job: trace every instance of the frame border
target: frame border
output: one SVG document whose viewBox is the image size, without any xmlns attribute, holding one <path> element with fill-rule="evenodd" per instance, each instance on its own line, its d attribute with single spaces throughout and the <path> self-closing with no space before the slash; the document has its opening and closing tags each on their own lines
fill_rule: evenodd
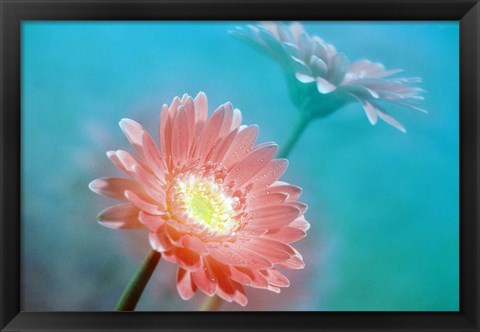
<svg viewBox="0 0 480 332">
<path fill-rule="evenodd" d="M 401 331 L 447 330 L 452 331 L 479 331 L 479 260 L 479 169 L 480 143 L 479 119 L 480 101 L 479 95 L 480 31 L 480 5 L 477 0 L 336 0 L 278 0 L 170 0 L 166 1 L 156 0 L 0 0 L 0 74 L 0 237 L 0 331 L 37 331 L 68 330 L 137 331 L 142 330 L 185 331 L 228 331 L 349 330 L 353 331 L 378 329 Z M 21 78 L 21 20 L 246 20 L 454 20 L 460 22 L 460 259 L 460 312 L 281 312 L 229 312 L 209 313 L 187 312 L 137 312 L 127 313 L 105 312 L 20 312 L 20 206 Z"/>
</svg>

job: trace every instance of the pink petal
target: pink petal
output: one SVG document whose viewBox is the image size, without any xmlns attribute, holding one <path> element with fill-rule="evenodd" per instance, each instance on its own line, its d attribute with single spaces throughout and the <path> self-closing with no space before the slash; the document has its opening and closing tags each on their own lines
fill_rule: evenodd
<svg viewBox="0 0 480 332">
<path fill-rule="evenodd" d="M 285 276 L 280 272 L 276 270 L 272 269 L 268 269 L 266 270 L 262 270 L 261 273 L 266 277 L 269 284 L 274 286 L 281 287 L 289 287 L 290 283 L 287 277 Z"/>
<path fill-rule="evenodd" d="M 271 239 L 286 243 L 292 243 L 297 241 L 305 237 L 306 236 L 306 232 L 301 229 L 292 227 L 284 227 L 277 229 L 269 230 L 265 236 Z"/>
<path fill-rule="evenodd" d="M 181 99 L 177 96 L 175 96 L 171 103 L 169 107 L 169 112 L 172 117 L 172 119 L 174 118 L 178 109 L 178 108 L 181 104 Z"/>
<path fill-rule="evenodd" d="M 280 193 L 288 195 L 287 199 L 285 200 L 288 202 L 297 200 L 300 196 L 303 190 L 299 187 L 287 184 L 287 183 L 281 181 L 277 181 L 267 188 L 265 188 L 256 192 L 255 191 L 255 195 L 265 195 L 277 193 Z"/>
<path fill-rule="evenodd" d="M 276 159 L 270 161 L 267 166 L 258 173 L 253 180 L 253 185 L 252 191 L 265 188 L 269 186 L 281 177 L 287 168 L 288 166 L 288 161 L 285 159 Z"/>
<path fill-rule="evenodd" d="M 231 129 L 233 129 L 238 128 L 241 124 L 242 120 L 242 116 L 240 110 L 238 109 L 234 109 L 233 112 L 232 125 Z"/>
<path fill-rule="evenodd" d="M 278 148 L 277 144 L 265 144 L 264 146 L 259 146 L 250 153 L 242 160 L 235 164 L 225 179 L 225 183 L 229 183 L 230 181 L 234 181 L 239 188 L 241 186 L 253 177 L 265 167 L 270 161 L 276 153 Z"/>
<path fill-rule="evenodd" d="M 216 293 L 217 287 L 217 280 L 207 264 L 203 263 L 203 267 L 191 273 L 193 280 L 197 287 L 201 290 L 206 294 L 211 296 Z"/>
<path fill-rule="evenodd" d="M 114 165 L 125 173 L 125 174 L 130 175 L 130 172 L 125 169 L 125 168 L 118 158 L 116 154 L 116 151 L 108 151 L 106 154 L 109 159 L 111 160 Z"/>
<path fill-rule="evenodd" d="M 114 164 L 116 166 L 120 169 L 126 174 L 133 177 L 132 172 L 133 165 L 137 164 L 145 168 L 148 168 L 143 162 L 132 155 L 128 151 L 118 150 L 116 151 L 108 151 L 107 156 Z"/>
<path fill-rule="evenodd" d="M 189 141 L 189 132 L 187 115 L 186 115 L 184 107 L 180 106 L 175 118 L 173 122 L 172 139 L 172 156 L 174 165 L 179 166 L 183 166 L 187 160 L 188 155 Z"/>
<path fill-rule="evenodd" d="M 209 159 L 211 161 L 215 163 L 220 163 L 229 149 L 236 136 L 238 132 L 238 129 L 234 129 L 236 130 L 231 131 L 224 139 L 215 146 Z"/>
<path fill-rule="evenodd" d="M 161 157 L 159 150 L 155 142 L 151 136 L 145 131 L 142 137 L 142 142 L 145 160 L 148 166 L 157 176 L 162 181 L 165 175 L 165 168 L 164 162 Z"/>
<path fill-rule="evenodd" d="M 235 281 L 241 284 L 246 285 L 250 285 L 252 281 L 250 277 L 245 273 L 241 271 L 237 268 L 233 266 L 230 266 L 229 269 L 230 269 L 229 274 L 230 278 Z"/>
<path fill-rule="evenodd" d="M 246 297 L 245 291 L 241 284 L 238 283 L 232 280 L 231 281 L 232 285 L 234 288 L 235 292 L 233 298 L 233 300 L 242 306 L 246 306 L 248 302 L 247 295 Z"/>
<path fill-rule="evenodd" d="M 171 250 L 173 247 L 173 245 L 167 237 L 162 229 L 161 229 L 156 232 L 150 232 L 149 235 L 149 240 L 151 247 L 157 251 L 161 252 L 165 252 Z"/>
<path fill-rule="evenodd" d="M 184 93 L 181 99 L 181 104 L 184 105 L 186 101 L 189 96 L 187 93 Z"/>
<path fill-rule="evenodd" d="M 217 289 L 216 294 L 226 301 L 231 302 L 233 301 L 235 293 L 235 289 L 232 284 L 232 282 L 228 276 L 226 272 L 224 272 L 225 266 L 216 262 L 216 261 L 211 259 L 207 261 L 209 265 L 213 274 L 217 280 L 217 285 L 218 285 Z"/>
<path fill-rule="evenodd" d="M 196 139 L 195 134 L 196 123 L 196 119 L 195 108 L 193 99 L 189 96 L 188 95 L 184 102 L 182 102 L 184 107 L 187 118 L 188 124 L 189 138 L 189 142 L 188 151 L 191 151 L 193 145 Z"/>
<path fill-rule="evenodd" d="M 189 270 L 196 270 L 202 267 L 202 260 L 200 259 L 200 255 L 193 251 L 186 249 L 178 248 L 176 254 L 178 258 L 177 262 L 179 265 L 184 267 Z"/>
<path fill-rule="evenodd" d="M 205 123 L 207 119 L 208 113 L 208 103 L 207 98 L 204 92 L 200 92 L 195 98 L 194 101 L 195 110 L 196 114 L 196 121 L 201 123 Z"/>
<path fill-rule="evenodd" d="M 134 165 L 138 165 L 140 161 L 133 156 L 129 153 L 129 152 L 121 150 L 117 150 L 115 153 L 118 159 L 122 164 L 125 169 L 129 172 L 131 172 L 133 168 Z"/>
<path fill-rule="evenodd" d="M 158 206 L 147 201 L 135 193 L 135 192 L 129 190 L 125 191 L 125 193 L 126 198 L 140 209 L 150 214 L 157 215 L 164 215 L 166 214 L 165 210 L 159 208 Z"/>
<path fill-rule="evenodd" d="M 134 148 L 138 155 L 143 158 L 144 156 L 143 152 L 142 139 L 143 132 L 145 132 L 144 128 L 140 124 L 133 120 L 129 119 L 122 119 L 119 124 L 122 130 L 130 143 Z"/>
<path fill-rule="evenodd" d="M 188 249 L 198 253 L 202 255 L 205 255 L 209 253 L 209 251 L 206 246 L 198 237 L 189 235 L 187 234 L 182 237 L 182 244 Z"/>
<path fill-rule="evenodd" d="M 289 259 L 296 254 L 293 248 L 287 244 L 273 240 L 265 238 L 258 238 L 256 239 L 251 239 L 250 241 L 246 241 L 242 243 L 245 247 L 263 256 L 273 263 L 277 263 L 285 261 Z"/>
<path fill-rule="evenodd" d="M 222 247 L 221 251 L 227 254 L 232 253 L 240 256 L 242 260 L 246 263 L 246 267 L 251 268 L 266 268 L 273 267 L 273 263 L 269 260 L 263 256 L 252 250 L 240 244 L 233 243 L 228 247 Z"/>
<path fill-rule="evenodd" d="M 228 102 L 218 108 L 217 110 L 223 109 L 225 113 L 223 121 L 220 129 L 218 135 L 219 139 L 224 137 L 230 132 L 232 128 L 233 115 L 233 109 L 232 104 Z"/>
<path fill-rule="evenodd" d="M 364 59 L 362 59 L 357 61 L 350 66 L 350 71 L 355 72 L 357 72 L 371 68 L 370 71 L 377 71 L 379 66 L 381 67 L 379 69 L 383 69 L 383 65 L 379 63 L 372 63 L 371 61 Z"/>
<path fill-rule="evenodd" d="M 178 230 L 174 227 L 172 227 L 172 220 L 169 220 L 167 227 L 165 228 L 166 234 L 169 238 L 171 242 L 175 244 L 175 246 L 181 247 L 183 246 L 182 239 L 183 241 L 184 232 Z"/>
<path fill-rule="evenodd" d="M 365 78 L 381 78 L 395 74 L 402 71 L 401 69 L 385 70 L 384 64 L 378 63 L 374 63 L 368 60 L 360 60 L 350 66 L 349 71 L 356 73 L 364 71 L 365 73 L 363 74 Z"/>
<path fill-rule="evenodd" d="M 264 289 L 268 287 L 268 282 L 265 276 L 261 274 L 258 270 L 253 270 L 246 268 L 240 267 L 236 267 L 236 269 L 242 273 L 243 273 L 248 276 L 248 277 L 251 281 L 249 285 L 250 286 L 256 288 Z"/>
<path fill-rule="evenodd" d="M 122 164 L 122 169 L 129 175 L 133 177 L 134 177 L 133 173 L 133 169 L 135 165 L 137 165 L 143 167 L 144 169 L 148 169 L 148 168 L 142 161 L 138 159 L 128 152 L 123 150 L 118 150 L 114 152 L 118 161 Z"/>
<path fill-rule="evenodd" d="M 393 75 L 399 73 L 403 71 L 402 69 L 394 69 L 390 70 L 386 70 L 382 72 L 376 74 L 376 77 L 381 78 Z"/>
<path fill-rule="evenodd" d="M 139 222 L 138 217 L 139 209 L 133 205 L 129 203 L 125 203 L 112 206 L 101 211 L 97 217 L 100 224 L 106 227 L 115 229 L 132 228 L 141 228 L 144 226 Z"/>
<path fill-rule="evenodd" d="M 299 214 L 302 215 L 307 211 L 308 207 L 306 204 L 299 202 L 289 202 L 288 204 L 289 206 L 293 206 L 295 207 L 300 211 Z"/>
<path fill-rule="evenodd" d="M 197 253 L 183 248 L 174 248 L 163 253 L 163 257 L 169 262 L 177 264 L 181 267 L 189 271 L 194 271 L 200 269 L 202 266 L 202 261 Z"/>
<path fill-rule="evenodd" d="M 268 206 L 273 206 L 280 205 L 285 202 L 288 196 L 287 194 L 279 192 L 275 193 L 268 193 L 262 192 L 259 196 L 255 193 L 250 194 L 247 198 L 247 202 L 248 206 L 252 209 L 257 209 Z"/>
<path fill-rule="evenodd" d="M 191 273 L 179 267 L 177 271 L 177 282 L 176 284 L 178 293 L 183 300 L 187 300 L 193 297 L 194 293 L 195 295 L 196 288 L 193 282 L 191 275 Z"/>
<path fill-rule="evenodd" d="M 222 282 L 218 285 L 216 293 L 219 297 L 228 302 L 232 302 L 234 300 L 235 290 L 230 280 L 228 279 L 222 279 Z"/>
<path fill-rule="evenodd" d="M 195 152 L 195 156 L 200 158 L 204 162 L 217 141 L 218 136 L 225 114 L 224 110 L 220 109 L 213 113 L 204 127 L 202 132 L 199 137 Z"/>
<path fill-rule="evenodd" d="M 190 226 L 190 227 L 183 224 L 172 218 L 168 220 L 168 224 L 169 228 L 173 228 L 174 229 L 178 232 L 186 233 L 191 232 L 194 228 Z M 178 246 L 181 246 L 181 244 L 179 241 Z"/>
<path fill-rule="evenodd" d="M 210 256 L 221 263 L 228 265 L 246 265 L 247 261 L 239 254 L 234 250 L 230 250 L 227 248 L 223 248 L 215 249 L 217 248 L 213 248 L 208 252 L 210 252 Z"/>
<path fill-rule="evenodd" d="M 278 267 L 289 269 L 303 269 L 305 266 L 305 262 L 304 264 L 303 259 L 299 252 L 295 250 L 297 254 L 288 260 L 277 264 L 275 265 Z"/>
<path fill-rule="evenodd" d="M 165 104 L 162 108 L 160 115 L 159 139 L 161 155 L 166 161 L 167 166 L 168 164 L 168 160 L 166 160 L 166 156 L 171 156 L 171 148 L 172 126 L 172 118 L 168 108 Z"/>
<path fill-rule="evenodd" d="M 276 264 L 276 266 L 287 269 L 302 269 L 305 267 L 305 263 L 299 258 L 295 257 L 287 261 Z"/>
<path fill-rule="evenodd" d="M 277 287 L 270 285 L 268 285 L 266 289 L 273 292 L 277 293 L 277 294 L 281 292 L 281 289 Z"/>
<path fill-rule="evenodd" d="M 290 227 L 292 227 L 300 229 L 304 231 L 305 232 L 310 228 L 310 224 L 305 220 L 304 216 L 301 216 L 288 225 Z"/>
<path fill-rule="evenodd" d="M 149 214 L 144 211 L 140 211 L 139 215 L 139 219 L 141 223 L 145 225 L 150 231 L 154 232 L 158 231 L 160 227 L 164 225 L 166 221 L 165 220 L 162 216 Z"/>
<path fill-rule="evenodd" d="M 133 165 L 132 174 L 135 178 L 142 186 L 144 191 L 156 202 L 158 206 L 162 208 L 163 211 L 166 211 L 166 194 L 160 183 L 157 178 L 153 176 L 142 168 L 141 166 L 137 165 Z"/>
<path fill-rule="evenodd" d="M 255 143 L 256 138 L 258 134 L 258 127 L 255 125 L 239 129 L 238 133 L 235 138 L 223 159 L 223 163 L 228 169 L 233 165 L 239 161 L 250 152 L 253 147 Z"/>
<path fill-rule="evenodd" d="M 248 229 L 265 228 L 271 229 L 272 228 L 278 228 L 287 225 L 300 215 L 300 211 L 296 207 L 292 206 L 284 205 L 272 207 L 267 207 L 256 210 L 250 211 L 248 215 L 249 217 L 249 222 L 247 226 Z"/>
<path fill-rule="evenodd" d="M 113 177 L 109 178 L 101 178 L 90 182 L 89 187 L 95 193 L 123 200 L 125 200 L 124 191 L 129 190 L 137 192 L 142 192 L 142 188 L 135 182 L 131 180 L 122 178 L 116 178 Z"/>
</svg>

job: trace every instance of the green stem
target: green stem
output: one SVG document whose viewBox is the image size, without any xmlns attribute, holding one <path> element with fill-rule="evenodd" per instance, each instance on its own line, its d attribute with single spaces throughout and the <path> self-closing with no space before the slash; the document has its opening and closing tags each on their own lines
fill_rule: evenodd
<svg viewBox="0 0 480 332">
<path fill-rule="evenodd" d="M 277 157 L 280 158 L 287 158 L 292 149 L 295 145 L 301 136 L 303 132 L 306 128 L 310 121 L 310 117 L 301 114 L 289 135 L 286 141 L 282 146 L 279 151 Z"/>
<path fill-rule="evenodd" d="M 130 281 L 117 304 L 115 311 L 134 311 L 137 304 L 147 284 L 161 257 L 160 253 L 154 250 L 151 250 L 146 257 Z"/>
<path fill-rule="evenodd" d="M 215 295 L 214 296 L 208 297 L 205 300 L 200 309 L 200 311 L 216 311 L 220 308 L 223 303 L 223 301 L 219 296 Z"/>
</svg>

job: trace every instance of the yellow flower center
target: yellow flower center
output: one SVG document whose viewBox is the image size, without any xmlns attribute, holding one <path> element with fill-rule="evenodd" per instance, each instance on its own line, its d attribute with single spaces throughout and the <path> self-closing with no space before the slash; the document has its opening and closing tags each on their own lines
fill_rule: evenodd
<svg viewBox="0 0 480 332">
<path fill-rule="evenodd" d="M 216 214 L 216 208 L 210 201 L 207 197 L 209 195 L 203 195 L 203 193 L 192 190 L 188 195 L 187 205 L 189 206 L 189 211 L 191 215 L 203 221 L 208 224 L 212 224 L 213 215 Z"/>
<path fill-rule="evenodd" d="M 178 196 L 180 205 L 184 208 L 191 221 L 205 227 L 210 231 L 219 235 L 228 235 L 235 231 L 238 223 L 235 219 L 235 207 L 238 203 L 238 199 L 229 197 L 225 195 L 222 185 L 217 183 L 212 179 L 197 178 L 193 175 L 189 175 L 185 178 L 177 181 L 174 189 Z"/>
</svg>

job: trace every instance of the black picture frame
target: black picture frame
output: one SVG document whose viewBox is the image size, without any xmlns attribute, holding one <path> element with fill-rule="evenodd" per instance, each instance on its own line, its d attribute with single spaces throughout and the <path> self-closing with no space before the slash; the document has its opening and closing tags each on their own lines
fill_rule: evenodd
<svg viewBox="0 0 480 332">
<path fill-rule="evenodd" d="M 113 1 L 99 0 L 35 0 L 0 0 L 1 22 L 1 83 L 0 94 L 1 106 L 0 119 L 1 129 L 0 152 L 0 211 L 1 255 L 0 268 L 0 331 L 60 331 L 65 330 L 100 331 L 194 331 L 250 331 L 343 330 L 448 331 L 479 331 L 479 190 L 479 114 L 480 4 L 475 0 L 423 0 L 419 1 L 381 0 L 349 0 L 309 1 L 279 0 L 275 1 L 257 0 L 172 0 L 168 1 L 136 0 Z M 22 20 L 248 20 L 454 20 L 460 22 L 460 238 L 460 312 L 221 312 L 217 313 L 201 312 L 20 312 L 20 183 L 21 99 L 20 28 Z"/>
</svg>

